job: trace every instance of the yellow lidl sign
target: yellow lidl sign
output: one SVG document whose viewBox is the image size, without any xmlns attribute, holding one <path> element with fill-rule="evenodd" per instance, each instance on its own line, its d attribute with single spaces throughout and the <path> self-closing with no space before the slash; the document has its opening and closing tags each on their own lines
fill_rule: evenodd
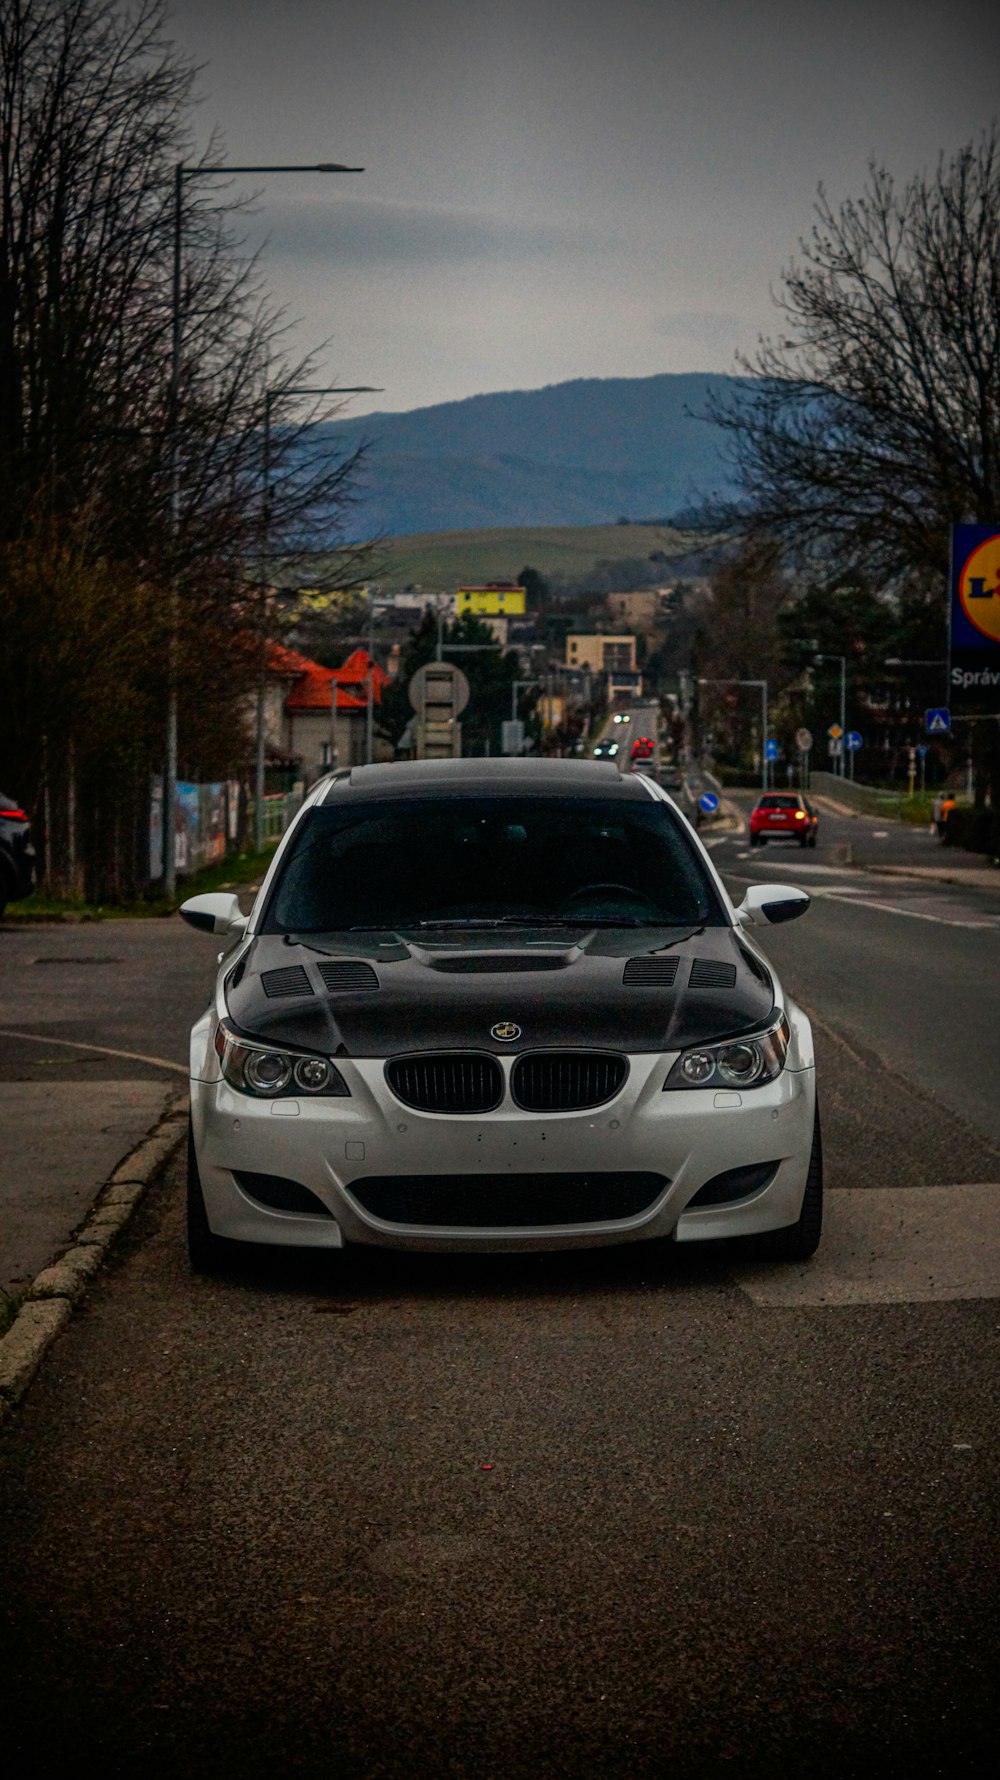
<svg viewBox="0 0 1000 1780">
<path fill-rule="evenodd" d="M 957 525 L 952 528 L 952 547 L 949 649 L 949 709 L 957 715 L 1000 715 L 1000 527 L 994 525 Z"/>
</svg>

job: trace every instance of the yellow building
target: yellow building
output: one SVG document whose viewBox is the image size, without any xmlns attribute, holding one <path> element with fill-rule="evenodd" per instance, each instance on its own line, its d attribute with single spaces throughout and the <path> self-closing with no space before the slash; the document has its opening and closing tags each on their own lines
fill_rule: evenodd
<svg viewBox="0 0 1000 1780">
<path fill-rule="evenodd" d="M 526 612 L 526 591 L 524 587 L 509 583 L 491 583 L 483 586 L 458 588 L 457 597 L 457 614 L 459 618 L 466 614 L 486 618 L 490 617 L 505 618 L 513 616 L 524 616 Z"/>
</svg>

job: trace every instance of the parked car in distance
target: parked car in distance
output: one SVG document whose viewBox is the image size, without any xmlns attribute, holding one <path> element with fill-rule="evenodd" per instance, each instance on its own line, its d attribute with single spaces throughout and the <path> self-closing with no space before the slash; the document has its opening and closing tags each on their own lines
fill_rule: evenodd
<svg viewBox="0 0 1000 1780">
<path fill-rule="evenodd" d="M 818 827 L 818 815 L 814 808 L 801 793 L 765 793 L 757 801 L 750 815 L 750 846 L 758 846 L 773 838 L 793 838 L 802 847 L 815 847 Z"/>
<path fill-rule="evenodd" d="M 809 895 L 784 883 L 751 886 L 735 908 L 705 848 L 653 781 L 585 760 L 463 759 L 355 767 L 319 781 L 279 846 L 248 918 L 232 893 L 193 896 L 180 911 L 189 924 L 224 941 L 214 997 L 193 1031 L 187 1234 L 193 1268 L 211 1273 L 256 1243 L 347 1250 L 354 1244 L 449 1252 L 553 1250 L 670 1238 L 676 1242 L 752 1238 L 754 1255 L 799 1262 L 817 1247 L 822 1219 L 822 1162 L 811 1027 L 758 944 L 762 932 L 807 910 Z"/>
<path fill-rule="evenodd" d="M 31 842 L 29 817 L 24 809 L 8 796 L 0 792 L 0 917 L 9 902 L 28 896 L 35 886 L 35 850 Z"/>
</svg>

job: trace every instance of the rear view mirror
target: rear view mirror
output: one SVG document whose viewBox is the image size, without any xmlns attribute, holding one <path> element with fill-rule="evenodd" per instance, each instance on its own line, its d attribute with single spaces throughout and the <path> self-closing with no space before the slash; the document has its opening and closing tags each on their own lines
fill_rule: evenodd
<svg viewBox="0 0 1000 1780">
<path fill-rule="evenodd" d="M 237 897 L 231 891 L 198 895 L 190 898 L 181 905 L 179 913 L 187 923 L 198 930 L 216 935 L 236 937 L 242 934 L 247 925 L 247 917 L 242 915 Z"/>
<path fill-rule="evenodd" d="M 781 884 L 758 884 L 750 887 L 736 910 L 737 919 L 742 927 L 781 923 L 796 918 L 804 913 L 810 905 L 811 897 L 804 890 Z"/>
</svg>

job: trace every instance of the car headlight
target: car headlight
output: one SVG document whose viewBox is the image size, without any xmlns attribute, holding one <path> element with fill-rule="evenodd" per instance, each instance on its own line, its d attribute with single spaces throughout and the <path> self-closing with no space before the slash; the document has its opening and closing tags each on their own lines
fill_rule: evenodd
<svg viewBox="0 0 1000 1780">
<path fill-rule="evenodd" d="M 224 1079 L 238 1091 L 257 1097 L 272 1098 L 288 1093 L 315 1096 L 349 1096 L 350 1091 L 341 1074 L 327 1057 L 256 1044 L 237 1037 L 221 1022 L 216 1032 L 215 1045 Z"/>
<path fill-rule="evenodd" d="M 753 1088 L 775 1079 L 784 1067 L 790 1034 L 787 1020 L 782 1012 L 779 1019 L 764 1032 L 719 1044 L 691 1047 L 677 1058 L 663 1085 L 665 1090 L 701 1088 Z"/>
</svg>

